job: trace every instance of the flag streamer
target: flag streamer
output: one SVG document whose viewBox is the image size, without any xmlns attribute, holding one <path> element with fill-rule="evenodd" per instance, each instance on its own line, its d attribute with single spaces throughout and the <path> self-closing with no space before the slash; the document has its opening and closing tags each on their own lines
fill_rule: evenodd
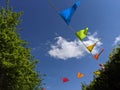
<svg viewBox="0 0 120 90">
<path fill-rule="evenodd" d="M 81 78 L 85 75 L 79 72 L 78 73 L 77 78 Z"/>
<path fill-rule="evenodd" d="M 104 50 L 104 48 L 102 48 L 101 52 L 95 55 L 94 56 L 94 57 L 97 61 L 99 57 Z"/>
<path fill-rule="evenodd" d="M 86 29 L 81 30 L 77 32 L 72 28 L 70 24 L 71 20 L 72 17 L 76 10 L 80 4 L 80 1 L 76 1 L 75 5 L 74 3 L 73 6 L 62 11 L 59 11 L 56 7 L 51 1 L 52 0 L 48 0 L 49 3 L 51 7 L 55 10 L 58 15 L 62 17 L 62 18 L 66 23 L 71 31 L 74 33 L 75 33 L 75 35 L 79 38 L 81 42 L 86 48 L 90 53 L 93 57 L 94 56 L 94 57 L 97 61 L 100 55 L 103 51 L 103 49 L 99 54 L 93 55 L 92 53 L 91 53 L 93 49 L 96 45 L 98 41 L 96 43 L 89 46 L 86 46 L 82 40 L 87 37 L 88 31 L 88 27 L 86 27 Z"/>
</svg>

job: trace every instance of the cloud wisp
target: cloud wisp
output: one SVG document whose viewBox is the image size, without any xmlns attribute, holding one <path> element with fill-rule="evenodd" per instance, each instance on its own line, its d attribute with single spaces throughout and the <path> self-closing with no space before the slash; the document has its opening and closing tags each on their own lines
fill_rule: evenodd
<svg viewBox="0 0 120 90">
<path fill-rule="evenodd" d="M 55 58 L 66 60 L 70 58 L 77 58 L 77 59 L 82 57 L 86 55 L 88 53 L 90 53 L 88 51 L 79 39 L 76 39 L 72 41 L 69 41 L 64 38 L 60 36 L 56 37 L 55 38 L 56 42 L 50 46 L 51 48 L 48 52 L 49 55 Z M 88 36 L 86 41 L 83 41 L 83 43 L 87 46 L 92 44 L 99 40 L 100 39 L 96 37 L 97 35 L 96 31 L 94 34 Z M 92 53 L 94 54 L 98 52 L 98 47 L 102 45 L 102 44 L 101 40 L 100 43 L 99 41 L 93 50 Z"/>
<path fill-rule="evenodd" d="M 113 45 L 117 45 L 120 41 L 120 35 L 116 37 L 114 42 Z"/>
</svg>

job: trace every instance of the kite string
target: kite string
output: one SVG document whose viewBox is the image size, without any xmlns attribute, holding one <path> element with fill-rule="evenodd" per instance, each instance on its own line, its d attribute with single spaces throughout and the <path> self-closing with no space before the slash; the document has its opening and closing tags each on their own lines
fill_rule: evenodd
<svg viewBox="0 0 120 90">
<path fill-rule="evenodd" d="M 56 7 L 51 1 L 52 0 L 48 0 L 49 3 L 52 8 L 58 13 L 58 11 L 59 11 Z"/>
<path fill-rule="evenodd" d="M 101 55 L 101 54 L 104 50 L 104 48 L 102 48 L 101 52 L 98 54 Z"/>
<path fill-rule="evenodd" d="M 75 33 L 75 31 L 71 25 L 68 26 L 70 30 L 74 33 Z"/>
</svg>

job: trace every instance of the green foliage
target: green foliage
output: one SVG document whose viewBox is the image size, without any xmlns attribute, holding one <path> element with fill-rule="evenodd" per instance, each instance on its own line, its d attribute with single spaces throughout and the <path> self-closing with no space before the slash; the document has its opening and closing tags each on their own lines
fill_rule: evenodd
<svg viewBox="0 0 120 90">
<path fill-rule="evenodd" d="M 120 46 L 119 46 L 115 48 L 112 52 L 109 57 L 109 61 L 106 62 L 105 67 L 106 68 L 105 71 L 101 70 L 100 69 L 101 73 L 99 77 L 98 75 L 97 78 L 95 75 L 94 80 L 89 84 L 91 85 L 82 84 L 82 90 L 120 90 L 120 78 L 119 80 L 120 76 Z"/>
<path fill-rule="evenodd" d="M 35 71 L 35 67 L 37 63 L 36 59 L 35 61 L 34 59 L 30 52 L 31 52 L 30 48 L 27 46 L 27 42 L 21 39 L 18 33 L 17 32 L 17 27 L 20 23 L 21 22 L 20 18 L 22 14 L 22 12 L 13 12 L 12 8 L 0 8 L 0 90 L 34 90 L 35 87 L 39 87 L 41 84 L 42 79 L 40 78 L 39 74 Z"/>
</svg>

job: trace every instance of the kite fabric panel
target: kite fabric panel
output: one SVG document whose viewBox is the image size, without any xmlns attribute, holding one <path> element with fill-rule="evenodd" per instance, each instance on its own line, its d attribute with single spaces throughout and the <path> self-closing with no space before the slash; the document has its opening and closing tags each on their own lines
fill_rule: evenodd
<svg viewBox="0 0 120 90">
<path fill-rule="evenodd" d="M 63 78 L 62 79 L 62 80 L 64 83 L 69 81 L 69 79 L 65 77 Z"/>
<path fill-rule="evenodd" d="M 77 8 L 80 4 L 80 1 L 77 1 L 73 6 L 60 12 L 59 14 L 63 19 L 66 23 L 68 26 L 70 23 L 71 19 Z"/>
<path fill-rule="evenodd" d="M 76 35 L 81 41 L 87 36 L 88 32 L 88 26 L 86 29 L 78 31 L 77 33 L 76 31 Z"/>
<path fill-rule="evenodd" d="M 104 48 L 102 48 L 101 52 L 97 54 L 94 55 L 94 57 L 97 61 L 99 57 L 104 50 Z"/>
<path fill-rule="evenodd" d="M 78 73 L 77 78 L 81 78 L 85 75 L 79 72 Z"/>
</svg>

